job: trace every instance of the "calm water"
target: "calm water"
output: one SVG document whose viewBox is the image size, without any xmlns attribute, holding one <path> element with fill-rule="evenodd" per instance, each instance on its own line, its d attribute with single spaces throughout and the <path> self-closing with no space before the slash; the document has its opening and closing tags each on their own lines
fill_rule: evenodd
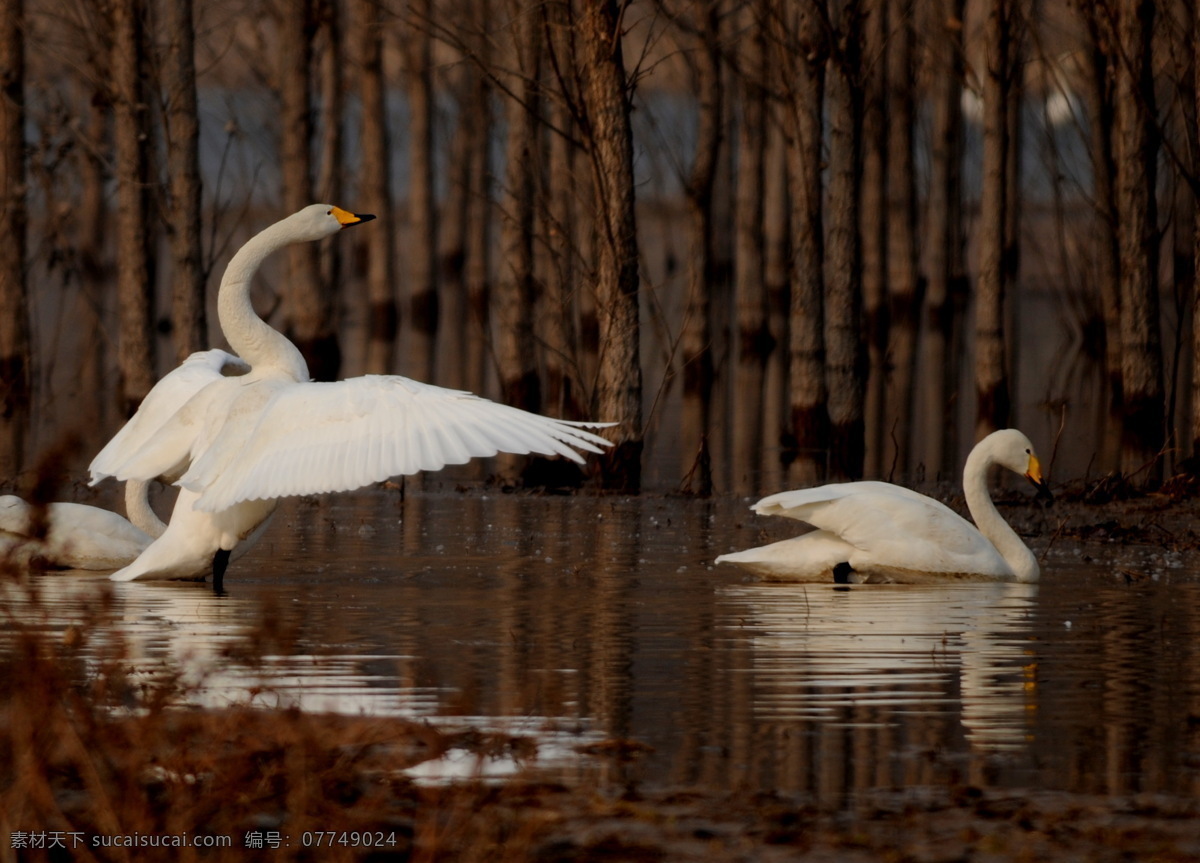
<svg viewBox="0 0 1200 863">
<path fill-rule="evenodd" d="M 1200 793 L 1200 576 L 1196 560 L 1141 550 L 1088 549 L 1089 565 L 1080 549 L 1056 542 L 1037 587 L 996 585 L 929 587 L 766 585 L 710 560 L 723 551 L 785 536 L 794 528 L 752 516 L 741 499 L 533 497 L 455 492 L 396 493 L 377 490 L 284 505 L 260 545 L 229 568 L 224 598 L 195 583 L 110 584 L 103 576 L 70 574 L 39 578 L 44 613 L 13 596 L 7 606 L 17 617 L 54 632 L 81 620 L 111 591 L 113 610 L 96 625 L 89 651 L 124 642 L 145 682 L 182 677 L 182 700 L 201 705 L 254 704 L 417 718 L 445 727 L 502 730 L 537 741 L 536 759 L 478 762 L 458 752 L 415 771 L 429 781 L 479 772 L 496 776 L 537 768 L 565 781 L 797 792 L 836 807 L 858 792 L 965 782 L 1110 794 L 1137 792 Z M 633 740 L 651 749 L 628 764 L 582 754 L 588 744 L 611 739 Z"/>
</svg>

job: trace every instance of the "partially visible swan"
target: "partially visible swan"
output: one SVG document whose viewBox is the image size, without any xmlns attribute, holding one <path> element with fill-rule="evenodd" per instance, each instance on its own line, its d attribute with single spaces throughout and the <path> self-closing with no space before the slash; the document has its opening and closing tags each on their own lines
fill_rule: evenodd
<svg viewBox="0 0 1200 863">
<path fill-rule="evenodd" d="M 1027 477 L 1043 495 L 1049 493 L 1031 442 L 1020 431 L 1009 429 L 991 433 L 976 445 L 967 459 L 962 480 L 967 506 L 978 528 L 936 500 L 897 485 L 872 481 L 854 482 L 780 493 L 761 499 L 752 509 L 762 515 L 783 515 L 808 523 L 816 529 L 801 536 L 716 558 L 717 563 L 730 562 L 774 580 L 806 582 L 873 582 L 918 583 L 964 579 L 1034 583 L 1041 573 L 1035 556 L 1000 515 L 987 492 L 987 471 L 995 463 Z"/>
<path fill-rule="evenodd" d="M 218 588 L 231 550 L 260 524 L 278 497 L 350 490 L 394 476 L 432 470 L 501 452 L 560 455 L 581 463 L 584 459 L 576 450 L 597 453 L 610 442 L 586 430 L 606 425 L 550 419 L 477 397 L 395 376 L 369 375 L 331 383 L 312 382 L 298 348 L 256 314 L 250 300 L 251 281 L 263 260 L 273 252 L 294 243 L 318 240 L 375 217 L 316 203 L 263 230 L 238 251 L 228 265 L 218 295 L 219 322 L 231 347 L 250 370 L 244 376 L 213 380 L 167 416 L 139 411 L 90 464 L 93 485 L 109 475 L 126 481 L 165 478 L 183 489 L 171 521 L 204 513 L 211 517 L 214 586 Z M 119 580 L 164 576 L 160 564 L 147 572 L 138 563 L 112 576 Z M 169 527 L 156 544 L 166 557 L 182 546 Z"/>
<path fill-rule="evenodd" d="M 34 507 L 17 496 L 0 495 L 0 559 L 10 559 L 22 565 L 33 564 L 58 569 L 110 570 L 124 566 L 139 556 L 151 543 L 152 537 L 118 514 L 95 506 L 65 502 L 50 503 L 39 517 Z M 44 531 L 34 536 L 36 523 L 40 519 L 44 519 Z"/>
</svg>

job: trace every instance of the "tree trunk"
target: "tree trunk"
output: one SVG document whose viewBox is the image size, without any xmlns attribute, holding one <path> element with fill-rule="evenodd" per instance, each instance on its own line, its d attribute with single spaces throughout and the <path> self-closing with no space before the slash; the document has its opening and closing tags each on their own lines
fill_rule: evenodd
<svg viewBox="0 0 1200 863">
<path fill-rule="evenodd" d="M 280 162 L 284 215 L 293 213 L 313 202 L 313 175 L 312 154 L 313 128 L 310 92 L 310 73 L 313 59 L 312 40 L 317 30 L 313 0 L 302 0 L 294 5 L 281 6 L 277 11 L 279 35 Z M 335 310 L 330 289 L 321 283 L 318 244 L 302 243 L 286 249 L 285 329 L 304 357 L 314 380 L 334 380 L 337 376 L 341 360 L 334 319 Z"/>
<path fill-rule="evenodd" d="M 747 36 L 741 65 L 745 73 L 740 90 L 742 107 L 739 129 L 735 208 L 735 233 L 736 237 L 734 291 L 738 350 L 736 354 L 732 411 L 733 487 L 736 493 L 750 493 L 760 488 L 764 435 L 764 379 L 766 363 L 773 347 L 767 323 L 768 291 L 766 277 L 764 225 L 765 163 L 768 139 L 766 42 L 762 24 L 765 20 L 765 3 L 759 0 L 743 9 L 742 17 Z"/>
<path fill-rule="evenodd" d="M 1012 0 L 990 0 L 985 34 L 986 56 L 983 96 L 983 155 L 979 234 L 979 264 L 975 311 L 975 382 L 977 401 L 975 432 L 977 440 L 1008 424 L 1011 407 L 1006 343 L 1005 304 L 1009 274 L 1005 261 L 1009 152 L 1009 98 L 1012 70 L 1010 61 Z"/>
<path fill-rule="evenodd" d="M 146 191 L 148 186 L 147 143 L 151 137 L 148 126 L 146 95 L 142 87 L 147 9 L 143 0 L 119 0 L 112 5 L 113 37 L 111 58 L 114 94 L 114 159 L 117 190 L 117 291 L 120 310 L 119 325 L 118 364 L 120 369 L 122 406 L 126 415 L 132 414 L 153 385 L 155 378 L 153 339 L 153 293 L 149 266 L 150 254 Z"/>
<path fill-rule="evenodd" d="M 313 57 L 316 64 L 319 114 L 318 158 L 315 177 L 314 200 L 324 202 L 344 202 L 345 161 L 342 119 L 345 114 L 343 69 L 346 64 L 342 4 L 332 0 L 314 0 L 314 14 L 317 30 L 314 35 Z M 319 282 L 333 309 L 337 308 L 336 296 L 342 281 L 343 243 L 330 242 L 319 255 Z"/>
<path fill-rule="evenodd" d="M 767 300 L 767 343 L 769 352 L 764 376 L 763 440 L 761 491 L 783 487 L 785 480 L 783 460 L 781 456 L 781 440 L 789 437 L 790 414 L 787 372 L 790 361 L 788 323 L 791 299 L 791 227 L 787 143 L 783 128 L 783 118 L 772 104 L 767 136 L 768 140 L 765 164 L 763 229 L 764 233 L 764 276 Z M 771 77 L 773 86 L 777 86 L 779 72 Z"/>
<path fill-rule="evenodd" d="M 690 240 L 688 296 L 679 343 L 683 376 L 683 402 L 681 420 L 681 455 L 686 486 L 702 496 L 710 495 L 712 488 L 711 458 L 709 451 L 710 416 L 714 370 L 712 347 L 713 334 L 711 301 L 716 280 L 714 193 L 723 135 L 723 88 L 719 36 L 721 5 L 718 0 L 703 5 L 697 25 L 699 43 L 696 50 L 693 71 L 698 107 L 698 127 L 695 154 L 686 186 Z"/>
<path fill-rule="evenodd" d="M 0 245 L 0 476 L 13 477 L 21 467 L 30 407 L 32 384 L 29 308 L 25 278 L 27 225 L 25 121 L 24 0 L 11 0 L 0 7 L 0 237 L 5 238 Z"/>
<path fill-rule="evenodd" d="M 408 68 L 411 148 L 409 213 L 411 253 L 405 256 L 410 268 L 408 275 L 411 293 L 412 353 L 412 375 L 422 380 L 433 380 L 435 373 L 436 343 L 439 317 L 437 258 L 437 211 L 434 184 L 434 100 L 432 74 L 432 36 L 427 25 L 413 28 L 408 47 Z M 412 0 L 412 14 L 422 21 L 433 21 L 432 0 Z"/>
<path fill-rule="evenodd" d="M 538 149 L 541 104 L 542 28 L 537 6 L 521 2 L 515 10 L 514 58 L 520 77 L 512 89 L 519 95 L 507 102 L 506 178 L 507 192 L 501 228 L 502 263 L 493 295 L 496 353 L 502 400 L 511 405 L 532 411 L 541 411 L 541 390 L 536 358 L 533 321 L 536 298 L 534 266 L 534 236 L 540 155 Z"/>
<path fill-rule="evenodd" d="M 811 485 L 826 476 L 827 425 L 825 368 L 822 197 L 821 170 L 822 164 L 824 80 L 825 57 L 827 52 L 817 0 L 806 0 L 798 5 L 794 31 L 780 43 L 785 63 L 791 64 L 791 90 L 786 94 L 789 129 L 789 178 L 794 261 L 790 311 L 789 384 L 794 457 L 788 471 L 792 484 Z"/>
<path fill-rule="evenodd" d="M 1198 202 L 1193 213 L 1193 247 L 1192 380 L 1190 427 L 1192 460 L 1200 459 L 1200 192 L 1193 187 L 1193 199 Z M 1193 176 L 1200 178 L 1200 4 L 1195 4 L 1192 25 L 1193 92 L 1196 102 L 1194 108 L 1194 128 L 1192 134 L 1192 166 Z"/>
<path fill-rule="evenodd" d="M 1116 229 L 1115 194 L 1116 171 L 1113 148 L 1114 117 L 1113 66 L 1104 46 L 1112 50 L 1106 23 L 1101 21 L 1096 7 L 1088 7 L 1083 14 L 1089 45 L 1083 55 L 1087 68 L 1085 92 L 1088 115 L 1091 119 L 1087 137 L 1092 168 L 1094 202 L 1092 255 L 1093 279 L 1098 287 L 1103 326 L 1095 329 L 1103 340 L 1104 373 L 1107 386 L 1107 423 L 1103 429 L 1099 463 L 1103 471 L 1118 471 L 1120 463 L 1121 433 L 1124 411 L 1123 407 L 1120 266 Z"/>
<path fill-rule="evenodd" d="M 856 479 L 862 476 L 864 461 L 864 381 L 866 377 L 866 355 L 862 334 L 862 306 L 859 219 L 861 124 L 859 36 L 860 28 L 858 0 L 837 0 L 838 10 L 833 14 L 838 47 L 829 64 L 827 98 L 830 132 L 825 273 L 826 286 L 825 331 L 831 466 L 837 476 Z"/>
<path fill-rule="evenodd" d="M 928 200 L 928 279 L 925 306 L 926 327 L 923 339 L 922 427 L 926 444 L 919 456 L 927 469 L 935 475 L 951 476 L 957 473 L 956 398 L 960 357 L 956 327 L 956 308 L 961 290 L 962 220 L 961 174 L 963 145 L 962 90 L 962 17 L 964 0 L 934 0 L 931 26 L 945 29 L 933 42 L 933 112 L 930 181 Z"/>
<path fill-rule="evenodd" d="M 493 86 L 485 74 L 477 74 L 463 121 L 474 127 L 469 153 L 470 169 L 470 184 L 467 211 L 467 230 L 464 249 L 464 277 L 467 307 L 464 323 L 466 330 L 466 350 L 464 354 L 467 388 L 475 393 L 485 390 L 490 328 L 493 197 L 492 136 L 494 127 L 493 112 Z M 481 62 L 488 62 L 488 40 L 484 39 L 480 49 Z M 482 0 L 480 14 L 486 19 L 491 4 Z"/>
<path fill-rule="evenodd" d="M 889 41 L 887 52 L 888 73 L 887 118 L 887 259 L 890 300 L 889 347 L 891 371 L 887 396 L 886 431 L 894 440 L 894 458 L 883 474 L 893 480 L 893 467 L 897 465 L 902 476 L 908 476 L 911 467 L 913 418 L 919 312 L 923 287 L 918 267 L 916 172 L 914 166 L 914 66 L 912 57 L 914 36 L 913 0 L 887 0 Z"/>
<path fill-rule="evenodd" d="M 868 373 L 864 404 L 865 452 L 864 473 L 873 477 L 880 476 L 885 460 L 885 430 L 889 328 L 887 237 L 887 111 L 885 99 L 888 83 L 887 55 L 889 42 L 886 0 L 862 0 L 864 55 L 862 59 L 862 160 L 860 213 L 863 321 L 866 337 Z"/>
<path fill-rule="evenodd" d="M 379 217 L 381 230 L 368 231 L 360 238 L 366 253 L 366 281 L 368 326 L 365 368 L 368 373 L 394 373 L 395 345 L 398 327 L 394 248 L 395 224 L 391 191 L 390 153 L 391 148 L 386 116 L 386 90 L 383 63 L 383 26 L 375 0 L 355 0 L 351 9 L 359 67 L 358 81 L 361 104 L 361 136 L 360 195 L 362 209 Z"/>
<path fill-rule="evenodd" d="M 605 432 L 615 445 L 602 456 L 602 485 L 611 489 L 637 493 L 641 484 L 642 420 L 642 375 L 639 356 L 639 285 L 632 140 L 628 86 L 621 45 L 622 9 L 614 0 L 581 0 L 579 7 L 577 68 L 584 114 L 584 134 L 591 160 L 597 227 L 594 274 L 600 349 L 595 400 L 597 419 L 619 423 Z"/>
<path fill-rule="evenodd" d="M 164 116 L 167 144 L 167 165 L 169 177 L 169 215 L 172 261 L 172 318 L 177 361 L 181 361 L 191 353 L 208 348 L 205 294 L 205 276 L 202 260 L 201 235 L 201 182 L 198 157 L 199 123 L 195 74 L 193 0 L 161 3 L 163 29 L 168 39 L 162 61 L 162 83 L 165 105 Z"/>
<path fill-rule="evenodd" d="M 1124 403 L 1122 470 L 1129 477 L 1143 470 L 1142 481 L 1152 484 L 1161 478 L 1162 465 L 1159 456 L 1165 444 L 1165 409 L 1157 274 L 1159 257 L 1155 192 L 1158 145 L 1151 47 L 1155 8 L 1152 0 L 1122 0 L 1118 5 L 1116 39 L 1123 61 L 1116 65 L 1115 117 L 1116 197 L 1121 288 L 1122 379 Z"/>
</svg>

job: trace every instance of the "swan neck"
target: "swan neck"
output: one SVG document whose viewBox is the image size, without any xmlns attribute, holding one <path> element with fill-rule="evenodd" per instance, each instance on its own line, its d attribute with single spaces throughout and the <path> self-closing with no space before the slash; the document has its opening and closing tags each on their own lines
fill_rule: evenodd
<svg viewBox="0 0 1200 863">
<path fill-rule="evenodd" d="M 300 380 L 308 380 L 307 367 L 297 348 L 283 335 L 260 318 L 253 308 L 250 291 L 253 279 L 264 260 L 275 251 L 300 240 L 289 227 L 288 219 L 267 228 L 249 240 L 232 258 L 226 269 L 218 292 L 218 315 L 221 328 L 232 349 L 254 369 L 282 368 Z"/>
<path fill-rule="evenodd" d="M 156 538 L 162 535 L 165 530 L 166 526 L 157 515 L 149 503 L 149 481 L 131 480 L 126 482 L 125 495 L 125 502 L 128 520 L 136 527 L 151 537 Z"/>
<path fill-rule="evenodd" d="M 999 512 L 992 499 L 987 486 L 989 468 L 996 462 L 985 447 L 976 446 L 967 459 L 963 476 L 963 486 L 967 507 L 980 533 L 990 541 L 1021 583 L 1038 581 L 1040 572 L 1035 556 Z"/>
</svg>

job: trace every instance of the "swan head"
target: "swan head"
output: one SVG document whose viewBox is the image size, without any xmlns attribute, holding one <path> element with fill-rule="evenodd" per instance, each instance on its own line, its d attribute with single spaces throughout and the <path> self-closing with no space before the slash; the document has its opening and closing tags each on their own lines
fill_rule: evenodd
<svg viewBox="0 0 1200 863">
<path fill-rule="evenodd" d="M 342 229 L 373 220 L 376 216 L 368 214 L 357 214 L 329 204 L 311 204 L 284 220 L 288 232 L 295 242 L 315 241 L 336 234 Z"/>
<path fill-rule="evenodd" d="M 1037 488 L 1037 497 L 1053 500 L 1049 487 L 1043 476 L 1042 469 L 1031 442 L 1026 435 L 1015 429 L 1005 429 L 994 432 L 985 438 L 981 444 L 986 444 L 986 449 L 993 462 L 1024 476 Z"/>
</svg>

